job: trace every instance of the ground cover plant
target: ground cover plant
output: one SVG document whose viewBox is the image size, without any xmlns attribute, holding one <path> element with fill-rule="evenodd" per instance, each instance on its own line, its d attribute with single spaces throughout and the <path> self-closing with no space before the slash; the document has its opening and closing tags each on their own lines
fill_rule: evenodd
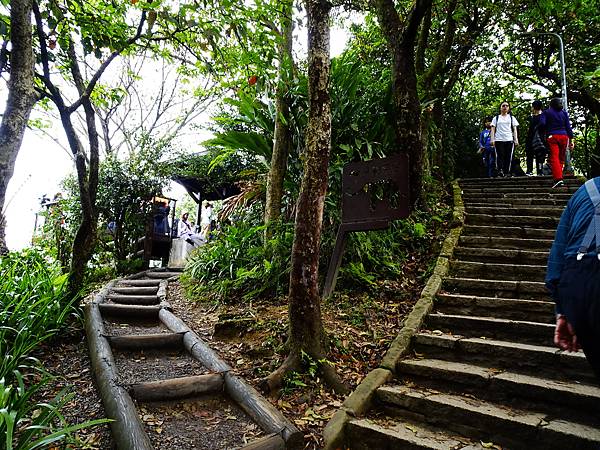
<svg viewBox="0 0 600 450">
<path fill-rule="evenodd" d="M 71 426 L 63 418 L 61 411 L 71 397 L 65 392 L 60 392 L 48 403 L 39 403 L 34 400 L 36 396 L 53 378 L 32 355 L 44 343 L 55 337 L 71 324 L 78 311 L 67 291 L 67 275 L 61 274 L 60 268 L 32 249 L 17 253 L 11 253 L 0 260 L 0 437 L 0 450 L 25 450 L 48 447 L 52 442 L 68 440 L 72 432 L 101 422 L 88 422 Z"/>
</svg>

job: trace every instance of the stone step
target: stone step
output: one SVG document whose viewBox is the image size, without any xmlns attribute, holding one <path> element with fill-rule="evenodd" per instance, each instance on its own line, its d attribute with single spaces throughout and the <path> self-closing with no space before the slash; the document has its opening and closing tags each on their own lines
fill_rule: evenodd
<svg viewBox="0 0 600 450">
<path fill-rule="evenodd" d="M 511 226 L 523 226 L 545 228 L 556 228 L 560 217 L 528 216 L 512 215 L 490 214 L 477 214 L 466 212 L 465 215 L 465 223 L 472 225 L 488 225 Z"/>
<path fill-rule="evenodd" d="M 576 449 L 597 449 L 600 444 L 600 429 L 582 424 L 561 419 L 556 419 L 538 411 L 521 410 L 477 399 L 452 394 L 431 392 L 403 386 L 383 386 L 377 390 L 377 400 L 395 409 L 401 415 L 404 410 L 413 415 L 418 413 L 424 420 L 437 426 L 442 425 L 446 428 L 485 442 L 491 442 L 514 449 L 527 449 L 536 448 L 552 450 Z"/>
<path fill-rule="evenodd" d="M 428 449 L 435 450 L 481 450 L 485 448 L 478 441 L 420 422 L 400 418 L 370 419 L 358 419 L 354 418 L 348 422 L 346 432 L 347 439 L 344 448 L 355 450 L 393 450 L 397 449 L 416 450 Z"/>
<path fill-rule="evenodd" d="M 542 301 L 507 298 L 491 297 L 469 296 L 457 294 L 439 293 L 436 297 L 434 308 L 435 312 L 439 313 L 457 315 L 467 315 L 471 314 L 476 316 L 537 322 L 542 323 L 554 323 L 554 303 L 550 301 Z"/>
<path fill-rule="evenodd" d="M 154 287 L 158 288 L 160 281 L 159 279 L 133 279 L 129 280 L 125 279 L 125 280 L 118 280 L 118 286 L 125 286 L 146 287 Z"/>
<path fill-rule="evenodd" d="M 417 377 L 432 380 L 434 387 L 447 382 L 460 385 L 454 391 L 464 392 L 464 387 L 475 388 L 471 391 L 488 399 L 511 401 L 516 398 L 538 402 L 541 409 L 550 414 L 556 414 L 557 405 L 561 411 L 570 408 L 576 410 L 568 415 L 577 415 L 582 412 L 591 413 L 594 417 L 592 422 L 599 426 L 598 418 L 600 414 L 600 387 L 588 384 L 583 384 L 570 381 L 561 381 L 500 370 L 493 367 L 487 367 L 459 362 L 427 358 L 429 359 L 408 359 L 401 361 L 398 367 L 401 379 L 403 374 L 407 374 Z M 583 416 L 580 420 L 586 421 Z"/>
<path fill-rule="evenodd" d="M 466 338 L 457 336 L 421 332 L 415 335 L 413 339 L 413 343 L 416 354 L 430 358 L 467 362 L 483 366 L 509 370 L 514 372 L 560 380 L 570 380 L 595 383 L 595 377 L 582 352 L 573 353 L 561 351 L 555 347 L 534 345 L 500 340 L 476 338 Z"/>
<path fill-rule="evenodd" d="M 450 265 L 451 274 L 456 277 L 473 278 L 480 278 L 500 280 L 512 280 L 535 281 L 543 282 L 546 274 L 546 265 L 505 264 L 482 262 L 473 262 L 458 260 L 460 261 L 452 261 Z"/>
<path fill-rule="evenodd" d="M 490 215 L 494 217 L 499 216 L 519 216 L 534 217 L 555 218 L 559 218 L 564 208 L 562 207 L 540 206 L 520 206 L 510 207 L 507 205 L 496 205 L 480 207 L 467 204 L 465 205 L 467 216 L 474 215 Z"/>
<path fill-rule="evenodd" d="M 110 290 L 115 294 L 132 295 L 149 295 L 156 294 L 158 287 L 158 285 L 154 286 L 144 287 L 115 287 Z"/>
<path fill-rule="evenodd" d="M 459 183 L 461 187 L 475 186 L 478 185 L 485 186 L 489 185 L 496 186 L 506 186 L 508 187 L 516 185 L 526 185 L 530 186 L 537 185 L 551 186 L 554 184 L 552 176 L 535 176 L 533 177 L 511 177 L 505 178 L 501 177 L 493 178 L 478 178 L 460 179 Z M 563 181 L 568 185 L 581 185 L 582 181 L 577 177 L 565 177 Z"/>
<path fill-rule="evenodd" d="M 509 264 L 511 263 L 541 265 L 546 265 L 549 253 L 549 251 L 543 251 L 487 248 L 483 247 L 469 247 L 459 246 L 454 249 L 453 257 L 461 261 L 484 262 Z"/>
<path fill-rule="evenodd" d="M 106 298 L 115 303 L 123 304 L 136 305 L 154 305 L 159 303 L 158 295 L 131 295 L 113 294 L 109 294 Z"/>
<path fill-rule="evenodd" d="M 547 228 L 524 227 L 489 225 L 471 225 L 467 224 L 463 227 L 462 236 L 479 236 L 513 238 L 530 239 L 536 239 L 534 240 L 544 239 L 552 241 L 555 235 L 556 229 L 551 227 Z"/>
<path fill-rule="evenodd" d="M 459 244 L 466 247 L 490 248 L 501 249 L 526 250 L 545 251 L 549 251 L 553 242 L 551 239 L 510 237 L 486 236 L 460 235 Z"/>
<path fill-rule="evenodd" d="M 147 272 L 146 275 L 148 278 L 155 279 L 165 279 L 173 277 L 180 276 L 182 272 L 178 271 L 155 271 L 151 272 Z"/>
<path fill-rule="evenodd" d="M 499 197 L 493 198 L 477 198 L 463 199 L 463 202 L 468 211 L 472 208 L 487 208 L 504 207 L 509 208 L 532 207 L 551 207 L 564 209 L 570 197 L 564 199 L 532 198 L 528 196 L 524 198 L 503 198 Z"/>
<path fill-rule="evenodd" d="M 514 194 L 523 193 L 536 195 L 539 194 L 567 194 L 572 195 L 580 186 L 568 185 L 556 188 L 537 186 L 516 186 L 516 185 L 512 187 L 484 186 L 480 187 L 475 186 L 462 188 L 463 194 L 467 196 L 474 195 L 479 195 L 482 197 L 486 197 L 491 194 Z"/>
<path fill-rule="evenodd" d="M 525 191 L 520 192 L 514 192 L 510 193 L 498 192 L 487 193 L 483 196 L 480 192 L 474 193 L 463 193 L 462 198 L 464 203 L 467 204 L 472 202 L 485 201 L 495 202 L 498 201 L 530 201 L 534 200 L 539 201 L 562 201 L 567 202 L 573 194 L 569 193 L 549 191 L 533 193 Z"/>
<path fill-rule="evenodd" d="M 425 320 L 426 327 L 430 330 L 438 330 L 455 335 L 461 335 L 467 337 L 482 337 L 491 338 L 499 340 L 515 340 L 520 342 L 538 345 L 545 345 L 549 346 L 553 345 L 553 338 L 555 325 L 551 323 L 543 323 L 496 318 L 494 317 L 484 317 L 469 315 L 452 315 L 448 314 L 432 313 L 427 316 Z"/>
<path fill-rule="evenodd" d="M 490 297 L 499 297 L 523 299 L 549 301 L 549 295 L 543 282 L 505 280 L 476 279 L 468 278 L 445 278 L 442 285 L 442 292 Z"/>
</svg>

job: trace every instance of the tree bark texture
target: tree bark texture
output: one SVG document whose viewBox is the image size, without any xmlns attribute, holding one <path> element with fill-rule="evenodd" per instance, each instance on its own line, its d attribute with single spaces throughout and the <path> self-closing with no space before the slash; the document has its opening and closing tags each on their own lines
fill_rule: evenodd
<svg viewBox="0 0 600 450">
<path fill-rule="evenodd" d="M 292 1 L 288 0 L 283 2 L 281 17 L 281 41 L 279 47 L 279 57 L 278 80 L 276 92 L 276 112 L 273 149 L 270 168 L 268 176 L 266 195 L 265 214 L 264 220 L 266 225 L 265 238 L 270 238 L 272 234 L 271 224 L 279 219 L 281 212 L 281 208 L 283 192 L 283 186 L 287 165 L 287 161 L 292 142 L 292 135 L 289 123 L 290 119 L 289 108 L 286 99 L 286 95 L 289 88 L 290 76 L 292 72 L 293 63 L 292 46 L 293 18 Z"/>
<path fill-rule="evenodd" d="M 398 148 L 398 152 L 408 153 L 410 166 L 409 170 L 411 202 L 413 206 L 420 202 L 422 193 L 423 161 L 423 147 L 421 139 L 421 117 L 420 104 L 417 88 L 417 78 L 415 64 L 415 42 L 421 21 L 431 6 L 433 0 L 416 0 L 406 20 L 402 23 L 393 0 L 374 0 L 377 16 L 390 50 L 392 58 L 392 81 L 393 99 L 396 112 L 395 123 L 395 131 Z"/>
<path fill-rule="evenodd" d="M 295 234 L 292 251 L 289 298 L 290 352 L 298 354 L 302 350 L 313 356 L 321 357 L 322 351 L 321 339 L 322 335 L 321 307 L 318 286 L 318 263 L 324 204 L 327 187 L 329 158 L 331 142 L 331 102 L 329 92 L 330 70 L 330 54 L 329 3 L 323 0 L 306 0 L 308 23 L 308 77 L 309 111 L 308 127 L 306 135 L 306 151 L 304 157 L 304 171 L 297 206 L 295 225 Z"/>
<path fill-rule="evenodd" d="M 6 221 L 3 208 L 8 184 L 13 175 L 16 158 L 21 146 L 23 137 L 32 108 L 37 100 L 37 96 L 34 90 L 34 60 L 32 44 L 32 28 L 31 24 L 32 0 L 11 0 L 10 5 L 10 36 L 12 47 L 10 58 L 10 78 L 8 84 L 8 97 L 6 107 L 0 127 L 0 254 L 6 253 L 5 229 Z"/>
</svg>

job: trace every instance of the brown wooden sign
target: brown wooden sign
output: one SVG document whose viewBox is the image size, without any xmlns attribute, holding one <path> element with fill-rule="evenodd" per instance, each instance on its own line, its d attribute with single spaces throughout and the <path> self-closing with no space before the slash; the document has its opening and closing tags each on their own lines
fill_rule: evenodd
<svg viewBox="0 0 600 450">
<path fill-rule="evenodd" d="M 375 230 L 388 228 L 391 221 L 408 217 L 410 213 L 409 180 L 408 171 L 408 154 L 397 154 L 389 157 L 367 161 L 349 163 L 343 169 L 342 192 L 342 222 L 338 230 L 335 247 L 327 274 L 323 291 L 323 297 L 327 297 L 333 292 L 349 232 Z"/>
</svg>

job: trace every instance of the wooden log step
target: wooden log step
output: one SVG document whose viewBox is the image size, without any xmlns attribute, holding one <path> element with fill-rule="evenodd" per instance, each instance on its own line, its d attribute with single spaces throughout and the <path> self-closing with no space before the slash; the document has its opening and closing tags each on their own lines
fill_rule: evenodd
<svg viewBox="0 0 600 450">
<path fill-rule="evenodd" d="M 157 295 L 131 295 L 113 294 L 109 294 L 106 298 L 115 303 L 123 304 L 138 305 L 153 305 L 159 303 L 159 299 Z"/>
<path fill-rule="evenodd" d="M 484 442 L 492 442 L 514 449 L 544 448 L 550 450 L 563 450 L 567 448 L 596 449 L 600 446 L 600 429 L 579 423 L 554 418 L 537 411 L 523 410 L 508 408 L 489 402 L 446 393 L 432 393 L 402 386 L 383 386 L 376 391 L 379 401 L 402 410 L 421 415 L 427 421 L 434 421 L 437 426 L 443 424 L 446 428 L 467 434 Z"/>
<path fill-rule="evenodd" d="M 546 265 L 549 253 L 549 251 L 523 250 L 519 249 L 501 249 L 481 247 L 468 247 L 460 245 L 454 249 L 453 257 L 461 261 L 495 262 L 507 264 L 514 263 L 540 265 Z"/>
<path fill-rule="evenodd" d="M 441 292 L 437 294 L 434 305 L 435 311 L 446 314 L 463 315 L 473 315 L 477 316 L 537 322 L 542 323 L 553 323 L 555 317 L 554 312 L 555 304 L 551 301 L 530 300 L 510 298 L 494 297 L 487 297 L 446 293 Z"/>
<path fill-rule="evenodd" d="M 559 216 L 555 217 L 526 216 L 512 215 L 480 214 L 474 214 L 466 212 L 465 219 L 466 223 L 473 225 L 491 225 L 512 226 L 516 225 L 520 226 L 524 226 L 548 228 L 556 228 L 559 221 Z"/>
<path fill-rule="evenodd" d="M 274 433 L 258 439 L 240 448 L 239 450 L 283 450 L 287 449 L 285 440 L 278 433 Z"/>
<path fill-rule="evenodd" d="M 522 342 L 538 345 L 553 345 L 553 338 L 555 325 L 551 323 L 542 323 L 486 317 L 455 315 L 450 315 L 434 313 L 428 315 L 425 321 L 429 330 L 440 330 L 454 334 L 469 337 L 489 337 L 500 340 L 515 340 Z"/>
<path fill-rule="evenodd" d="M 465 206 L 467 214 L 487 215 L 498 216 L 527 216 L 532 217 L 537 216 L 546 218 L 549 217 L 560 217 L 564 208 L 562 207 L 536 206 L 518 206 L 508 207 L 508 205 L 476 206 L 467 203 Z"/>
<path fill-rule="evenodd" d="M 600 387 L 566 380 L 559 381 L 537 376 L 531 376 L 508 371 L 499 370 L 491 366 L 480 366 L 468 363 L 427 358 L 428 359 L 407 359 L 400 362 L 397 367 L 402 373 L 433 380 L 440 383 L 450 382 L 470 387 L 476 387 L 477 391 L 489 398 L 503 398 L 512 399 L 516 397 L 537 402 L 538 407 L 551 414 L 557 405 L 562 408 L 570 407 L 574 409 L 573 415 L 583 411 L 591 413 L 596 417 L 600 417 Z M 458 386 L 459 392 L 464 389 Z"/>
<path fill-rule="evenodd" d="M 467 224 L 463 227 L 462 236 L 472 236 L 510 238 L 532 239 L 539 240 L 539 239 L 553 241 L 556 229 L 550 227 L 546 228 L 526 227 L 509 226 L 487 225 L 471 225 Z M 494 246 L 489 248 L 495 248 Z"/>
<path fill-rule="evenodd" d="M 125 286 L 146 287 L 158 287 L 161 279 L 133 279 L 129 280 L 125 279 L 123 280 L 119 280 L 118 283 L 119 286 Z"/>
<path fill-rule="evenodd" d="M 354 450 L 394 449 L 425 450 L 446 450 L 450 449 L 479 450 L 484 450 L 480 443 L 467 437 L 424 423 L 397 417 L 392 419 L 388 417 L 384 420 L 352 418 L 347 424 L 345 448 L 350 448 Z"/>
<path fill-rule="evenodd" d="M 515 372 L 555 379 L 578 379 L 583 382 L 595 381 L 594 375 L 582 352 L 574 353 L 560 351 L 555 347 L 534 345 L 501 340 L 474 338 L 467 338 L 445 334 L 417 333 L 413 339 L 414 349 L 419 354 L 431 358 L 456 360 L 472 362 L 479 365 L 510 370 Z"/>
<path fill-rule="evenodd" d="M 131 396 L 139 401 L 162 401 L 192 397 L 198 395 L 222 392 L 224 383 L 223 376 L 219 374 L 207 374 L 177 378 L 148 382 L 133 384 L 128 387 Z"/>
<path fill-rule="evenodd" d="M 158 319 L 158 316 L 161 306 L 147 306 L 127 305 L 104 303 L 98 305 L 100 311 L 103 315 L 123 317 L 123 318 L 144 319 Z"/>
<path fill-rule="evenodd" d="M 548 300 L 549 296 L 546 285 L 542 282 L 507 280 L 501 280 L 479 279 L 453 277 L 455 278 L 445 278 L 442 284 L 442 288 L 445 292 L 469 295 L 478 295 L 488 297 L 498 297 L 513 298 L 535 300 Z"/>
<path fill-rule="evenodd" d="M 178 271 L 178 272 L 171 271 L 173 272 L 159 271 L 149 271 L 145 276 L 151 279 L 167 279 L 172 277 L 176 277 L 180 276 L 182 272 Z"/>
<path fill-rule="evenodd" d="M 539 238 L 535 239 L 531 238 L 502 237 L 494 236 L 484 236 L 464 235 L 459 238 L 459 242 L 461 246 L 470 247 L 488 248 L 521 250 L 548 251 L 550 250 L 553 240 Z"/>
<path fill-rule="evenodd" d="M 129 286 L 121 287 L 115 287 L 111 289 L 112 293 L 126 295 L 156 295 L 158 288 L 158 283 L 156 286 L 142 287 Z"/>
<path fill-rule="evenodd" d="M 183 348 L 183 333 L 158 333 L 156 334 L 124 335 L 120 336 L 106 336 L 106 337 L 113 348 L 121 350 L 131 350 L 136 351 L 150 349 L 179 349 Z"/>
</svg>

